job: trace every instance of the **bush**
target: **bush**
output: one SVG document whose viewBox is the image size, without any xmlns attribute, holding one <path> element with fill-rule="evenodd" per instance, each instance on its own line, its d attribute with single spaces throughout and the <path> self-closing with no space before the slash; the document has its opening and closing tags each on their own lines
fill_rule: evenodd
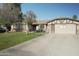
<svg viewBox="0 0 79 59">
<path fill-rule="evenodd" d="M 41 29 L 35 31 L 38 32 L 46 32 Z"/>
</svg>

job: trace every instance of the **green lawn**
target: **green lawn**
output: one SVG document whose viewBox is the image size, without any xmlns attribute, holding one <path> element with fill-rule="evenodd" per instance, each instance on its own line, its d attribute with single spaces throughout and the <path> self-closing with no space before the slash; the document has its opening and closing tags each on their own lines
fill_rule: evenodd
<svg viewBox="0 0 79 59">
<path fill-rule="evenodd" d="M 10 47 L 16 45 L 25 41 L 27 41 L 31 39 L 39 36 L 43 34 L 44 33 L 35 33 L 37 32 L 27 34 L 23 32 L 15 32 L 13 33 L 0 33 L 0 50 Z"/>
</svg>

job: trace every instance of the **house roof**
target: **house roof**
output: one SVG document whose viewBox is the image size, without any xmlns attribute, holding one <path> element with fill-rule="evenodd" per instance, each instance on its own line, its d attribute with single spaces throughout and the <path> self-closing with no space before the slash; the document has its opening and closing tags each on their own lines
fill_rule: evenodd
<svg viewBox="0 0 79 59">
<path fill-rule="evenodd" d="M 67 18 L 63 17 L 64 18 L 58 18 L 51 20 L 50 20 L 45 21 L 47 20 L 38 21 L 31 24 L 35 25 L 44 24 L 46 24 L 53 21 L 58 20 L 69 20 L 79 22 L 79 20 L 75 20 L 71 18 Z"/>
<path fill-rule="evenodd" d="M 70 20 L 74 21 L 79 22 L 79 20 L 75 20 L 70 18 L 57 18 L 55 19 L 54 19 L 48 22 L 48 23 L 56 20 Z"/>
<path fill-rule="evenodd" d="M 49 23 L 47 22 L 49 21 L 41 20 L 43 21 L 39 21 L 32 23 L 34 25 L 45 24 Z"/>
</svg>

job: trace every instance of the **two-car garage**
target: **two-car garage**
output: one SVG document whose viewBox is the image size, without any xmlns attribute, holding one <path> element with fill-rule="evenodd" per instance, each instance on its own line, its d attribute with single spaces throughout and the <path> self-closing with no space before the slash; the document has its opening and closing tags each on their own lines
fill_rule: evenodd
<svg viewBox="0 0 79 59">
<path fill-rule="evenodd" d="M 77 28 L 78 26 L 76 25 L 79 25 L 79 21 L 74 20 L 69 18 L 58 18 L 60 19 L 56 19 L 49 22 L 48 25 L 49 30 L 48 31 L 49 33 L 62 34 L 76 34 L 78 29 Z"/>
<path fill-rule="evenodd" d="M 55 34 L 76 34 L 76 24 L 55 24 Z"/>
</svg>

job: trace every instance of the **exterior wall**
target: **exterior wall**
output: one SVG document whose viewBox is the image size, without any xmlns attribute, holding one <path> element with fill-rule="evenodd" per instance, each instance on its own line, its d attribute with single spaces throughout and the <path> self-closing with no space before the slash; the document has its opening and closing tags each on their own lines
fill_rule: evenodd
<svg viewBox="0 0 79 59">
<path fill-rule="evenodd" d="M 36 30 L 39 30 L 40 29 L 40 25 L 37 25 L 36 28 Z"/>
<path fill-rule="evenodd" d="M 27 24 L 23 24 L 22 28 L 23 27 L 22 33 L 23 32 L 28 32 L 29 30 L 28 25 Z"/>
<path fill-rule="evenodd" d="M 16 30 L 16 26 L 15 25 L 11 25 L 11 32 L 15 32 Z"/>
<path fill-rule="evenodd" d="M 76 24 L 55 24 L 55 34 L 76 34 Z"/>
<path fill-rule="evenodd" d="M 17 32 L 22 31 L 23 27 L 22 29 L 23 25 L 22 23 L 16 23 L 16 30 Z"/>
<path fill-rule="evenodd" d="M 52 34 L 51 29 L 51 24 L 48 24 L 48 28 L 47 26 L 48 30 L 49 35 L 51 32 Z"/>
<path fill-rule="evenodd" d="M 18 29 L 18 31 L 27 32 L 29 31 L 28 25 L 26 24 L 20 24 L 20 27 L 19 25 L 18 27 L 19 24 L 15 25 L 17 24 L 13 24 L 12 26 L 11 24 L 11 32 L 16 32 Z"/>
<path fill-rule="evenodd" d="M 51 33 L 55 33 L 55 24 L 52 23 L 54 22 L 50 22 L 50 24 L 49 22 L 47 27 L 48 29 L 48 33 L 50 34 Z"/>
<path fill-rule="evenodd" d="M 79 25 L 77 25 L 77 33 L 79 33 Z"/>
<path fill-rule="evenodd" d="M 43 31 L 47 32 L 47 25 L 44 24 L 44 26 Z"/>
</svg>

